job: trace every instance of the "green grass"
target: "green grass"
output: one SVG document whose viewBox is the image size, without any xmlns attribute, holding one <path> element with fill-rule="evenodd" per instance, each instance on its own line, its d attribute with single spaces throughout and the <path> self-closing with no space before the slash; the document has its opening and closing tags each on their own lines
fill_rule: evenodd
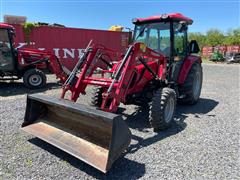
<svg viewBox="0 0 240 180">
<path fill-rule="evenodd" d="M 26 164 L 29 166 L 33 166 L 32 165 L 33 162 L 31 158 L 27 158 L 26 160 Z"/>
<path fill-rule="evenodd" d="M 215 63 L 211 61 L 210 62 L 209 58 L 202 58 L 202 62 L 205 63 Z"/>
</svg>

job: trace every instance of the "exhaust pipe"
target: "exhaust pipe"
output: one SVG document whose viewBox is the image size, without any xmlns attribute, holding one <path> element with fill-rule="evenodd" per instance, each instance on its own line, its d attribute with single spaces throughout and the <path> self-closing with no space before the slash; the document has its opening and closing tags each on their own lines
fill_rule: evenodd
<svg viewBox="0 0 240 180">
<path fill-rule="evenodd" d="M 35 136 L 74 156 L 79 159 L 105 173 L 110 169 L 115 160 L 119 158 L 124 150 L 129 146 L 131 139 L 131 132 L 121 116 L 95 109 L 94 108 L 79 104 L 66 100 L 53 98 L 36 94 L 27 96 L 27 103 L 24 121 L 22 125 L 22 130 Z"/>
</svg>

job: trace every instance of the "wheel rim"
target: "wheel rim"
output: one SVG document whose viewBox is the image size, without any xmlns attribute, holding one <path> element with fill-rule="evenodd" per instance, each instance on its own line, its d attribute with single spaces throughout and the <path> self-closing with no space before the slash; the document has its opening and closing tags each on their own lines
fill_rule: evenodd
<svg viewBox="0 0 240 180">
<path fill-rule="evenodd" d="M 174 112 L 174 103 L 175 105 L 174 100 L 171 96 L 167 102 L 166 106 L 164 110 L 164 118 L 166 123 L 169 123 L 172 119 Z"/>
<path fill-rule="evenodd" d="M 31 75 L 29 78 L 29 83 L 33 86 L 39 86 L 42 82 L 42 78 L 38 75 Z"/>
<path fill-rule="evenodd" d="M 198 71 L 197 70 L 195 78 L 193 82 L 193 94 L 194 98 L 197 98 L 199 95 L 200 90 L 201 82 L 200 72 Z"/>
</svg>

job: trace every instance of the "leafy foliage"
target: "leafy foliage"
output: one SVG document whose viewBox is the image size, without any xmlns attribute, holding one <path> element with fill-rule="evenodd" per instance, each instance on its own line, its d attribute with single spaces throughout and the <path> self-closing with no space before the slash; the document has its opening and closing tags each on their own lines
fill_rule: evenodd
<svg viewBox="0 0 240 180">
<path fill-rule="evenodd" d="M 189 33 L 189 40 L 197 40 L 198 43 L 201 49 L 205 46 L 209 46 L 226 45 L 239 45 L 240 43 L 240 28 L 236 28 L 238 29 L 231 29 L 225 34 L 219 30 L 217 29 L 211 29 L 204 34 L 203 34 L 199 32 L 193 33 Z"/>
<path fill-rule="evenodd" d="M 206 37 L 206 44 L 212 46 L 222 45 L 224 40 L 224 34 L 220 31 L 216 29 L 212 29 L 208 31 L 207 30 Z"/>
<path fill-rule="evenodd" d="M 38 27 L 38 25 L 34 23 L 27 22 L 23 24 L 23 28 L 25 36 L 25 39 L 28 44 L 30 43 L 30 35 L 33 29 L 33 28 Z"/>
<path fill-rule="evenodd" d="M 224 39 L 224 44 L 229 45 L 239 45 L 240 43 L 240 28 L 236 29 L 230 29 L 227 33 L 226 37 Z"/>
</svg>

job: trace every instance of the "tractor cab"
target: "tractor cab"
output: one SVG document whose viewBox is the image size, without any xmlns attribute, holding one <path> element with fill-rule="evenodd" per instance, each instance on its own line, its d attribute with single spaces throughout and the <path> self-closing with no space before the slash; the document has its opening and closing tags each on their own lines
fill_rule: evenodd
<svg viewBox="0 0 240 180">
<path fill-rule="evenodd" d="M 198 53 L 199 49 L 198 45 L 196 41 L 191 41 L 188 45 L 188 40 L 187 35 L 188 25 L 192 25 L 193 21 L 192 19 L 186 17 L 179 13 L 175 13 L 171 14 L 165 14 L 157 16 L 153 16 L 146 18 L 138 18 L 131 20 L 135 26 L 133 37 L 133 42 L 141 42 L 147 45 L 148 47 L 161 54 L 164 55 L 168 63 L 168 67 L 172 68 L 172 73 L 170 79 L 176 82 L 179 74 L 179 72 L 182 66 L 183 62 L 190 53 Z"/>
<path fill-rule="evenodd" d="M 12 26 L 5 24 L 0 24 L 0 74 L 5 73 L 11 73 L 14 71 L 15 67 L 15 61 L 13 43 L 14 29 Z"/>
<path fill-rule="evenodd" d="M 172 14 L 165 14 L 158 16 L 153 16 L 146 18 L 141 18 L 133 19 L 133 24 L 135 24 L 133 39 L 134 42 L 142 42 L 146 44 L 150 48 L 162 54 L 167 58 L 172 59 L 176 61 L 183 59 L 188 55 L 189 49 L 197 53 L 199 50 L 198 46 L 195 41 L 190 43 L 193 49 L 188 46 L 187 33 L 188 25 L 192 25 L 193 21 L 192 19 L 186 17 L 179 13 L 174 13 Z"/>
</svg>

